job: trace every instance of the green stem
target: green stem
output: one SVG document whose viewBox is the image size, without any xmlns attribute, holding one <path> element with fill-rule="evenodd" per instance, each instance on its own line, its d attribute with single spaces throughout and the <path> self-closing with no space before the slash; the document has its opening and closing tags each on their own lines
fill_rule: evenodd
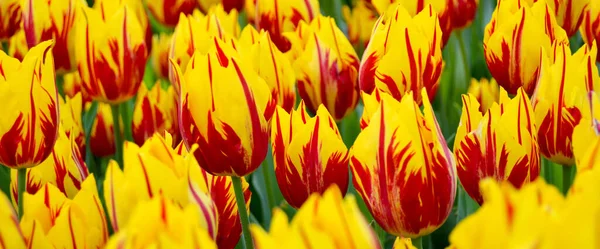
<svg viewBox="0 0 600 249">
<path fill-rule="evenodd" d="M 8 41 L 3 41 L 1 42 L 2 46 L 2 50 L 7 54 L 9 54 L 9 45 Z"/>
<path fill-rule="evenodd" d="M 132 132 L 131 116 L 130 105 L 129 101 L 128 101 L 121 103 L 119 106 L 124 126 L 123 128 L 124 132 L 124 139 L 127 141 L 133 141 Z"/>
<path fill-rule="evenodd" d="M 18 180 L 18 215 L 19 219 L 23 218 L 24 200 L 24 193 L 26 190 L 26 179 L 27 169 L 25 168 L 19 168 L 18 171 L 17 182 Z"/>
<path fill-rule="evenodd" d="M 417 237 L 419 238 L 412 239 L 411 241 L 413 245 L 414 246 L 418 249 L 423 249 L 422 241 L 422 237 Z"/>
<path fill-rule="evenodd" d="M 232 181 L 236 199 L 238 210 L 242 227 L 242 239 L 244 242 L 246 249 L 254 249 L 253 244 L 249 229 L 249 222 L 242 186 L 242 181 L 240 177 L 236 176 L 231 176 Z"/>
<path fill-rule="evenodd" d="M 91 131 L 95 119 L 97 114 L 98 105 L 98 101 L 93 101 L 89 110 L 85 114 L 83 118 L 84 128 L 86 150 L 85 159 L 86 164 L 90 171 L 95 174 L 97 180 L 100 176 L 100 172 L 101 174 L 99 167 L 101 166 L 95 164 L 94 160 L 94 156 L 91 150 Z"/>
<path fill-rule="evenodd" d="M 273 192 L 271 179 L 269 170 L 268 168 L 269 166 L 266 159 L 262 164 L 262 170 L 266 192 L 267 192 L 268 207 L 269 211 L 268 214 L 270 217 L 273 208 L 276 206 Z"/>
<path fill-rule="evenodd" d="M 120 118 L 119 105 L 111 105 L 111 108 L 113 120 L 113 129 L 115 140 L 115 153 L 114 158 L 122 169 L 124 165 L 123 164 L 123 138 L 121 133 L 120 122 Z"/>
<path fill-rule="evenodd" d="M 461 55 L 462 60 L 464 68 L 465 76 L 465 82 L 467 85 L 471 78 L 471 75 L 469 61 L 467 57 L 467 55 L 466 46 L 463 38 L 462 31 L 457 31 L 457 33 L 456 33 L 459 44 Z M 466 86 L 465 84 L 465 89 L 459 89 L 462 90 L 466 90 Z"/>
<path fill-rule="evenodd" d="M 372 221 L 373 223 L 372 227 L 373 226 L 377 236 L 380 242 L 381 248 L 385 248 L 385 245 L 387 237 L 387 232 L 380 226 L 374 221 Z"/>
<path fill-rule="evenodd" d="M 563 165 L 562 168 L 563 172 L 562 176 L 563 186 L 563 194 L 565 194 L 566 195 L 569 190 L 571 185 L 572 173 L 572 167 L 575 167 L 573 166 L 567 166 Z"/>
</svg>

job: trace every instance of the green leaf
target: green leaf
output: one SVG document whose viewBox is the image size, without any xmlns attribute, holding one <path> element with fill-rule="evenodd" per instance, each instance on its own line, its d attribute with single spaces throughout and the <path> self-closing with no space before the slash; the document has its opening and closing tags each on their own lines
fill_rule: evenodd
<svg viewBox="0 0 600 249">
<path fill-rule="evenodd" d="M 10 173 L 10 169 L 7 167 L 3 165 L 0 165 L 0 189 L 6 196 L 10 198 L 10 184 L 11 180 Z"/>
</svg>

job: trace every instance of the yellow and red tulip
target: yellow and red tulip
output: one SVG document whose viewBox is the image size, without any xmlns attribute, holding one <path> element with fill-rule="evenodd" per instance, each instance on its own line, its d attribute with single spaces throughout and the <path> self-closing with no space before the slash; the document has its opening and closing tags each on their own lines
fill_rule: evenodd
<svg viewBox="0 0 600 249">
<path fill-rule="evenodd" d="M 69 249 L 84 248 L 102 248 L 108 239 L 108 227 L 105 218 L 105 214 L 100 200 L 98 194 L 94 177 L 90 176 L 81 184 L 81 189 L 72 200 L 68 198 L 56 187 L 49 183 L 45 184 L 35 195 L 25 194 L 24 199 L 24 214 L 21 221 L 21 227 L 29 248 L 49 248 L 42 245 L 49 243 L 51 248 L 65 248 Z"/>
<path fill-rule="evenodd" d="M 10 38 L 8 46 L 8 53 L 10 56 L 22 61 L 26 54 L 29 49 L 27 43 L 27 41 L 25 37 L 25 33 L 23 30 L 19 30 Z"/>
<path fill-rule="evenodd" d="M 116 13 L 120 11 L 123 5 L 127 5 L 134 14 L 141 27 L 146 45 L 146 47 L 149 54 L 151 50 L 152 40 L 152 31 L 150 23 L 145 6 L 144 7 L 143 1 L 137 0 L 95 0 L 93 8 L 100 11 L 103 20 L 106 21 Z"/>
<path fill-rule="evenodd" d="M 278 49 L 272 41 L 269 34 L 265 32 L 258 33 L 253 27 L 248 25 L 243 31 L 239 39 L 240 46 L 239 50 L 242 55 L 258 74 L 262 78 L 265 80 L 271 91 L 272 98 L 276 101 L 278 105 L 282 107 L 287 111 L 292 110 L 296 103 L 296 80 L 294 70 L 288 58 L 282 53 Z"/>
<path fill-rule="evenodd" d="M 136 94 L 143 77 L 148 53 L 142 28 L 130 5 L 122 4 L 113 13 L 101 7 L 100 11 L 84 8 L 86 17 L 85 22 L 78 26 L 77 56 L 79 72 L 85 91 L 95 100 L 112 104 L 118 104 L 130 99 Z M 109 6 L 108 1 L 101 1 L 99 6 Z"/>
<path fill-rule="evenodd" d="M 490 22 L 486 27 L 484 38 L 484 49 L 485 59 L 491 74 L 504 89 L 510 94 L 516 94 L 519 87 L 523 87 L 527 94 L 531 95 L 535 88 L 540 72 L 544 51 L 551 57 L 552 45 L 557 44 L 570 44 L 565 32 L 557 23 L 551 8 L 543 0 L 530 5 L 519 0 L 499 0 L 498 4 Z"/>
<path fill-rule="evenodd" d="M 298 82 L 298 91 L 300 96 L 305 102 L 308 109 L 314 113 L 320 105 L 324 105 L 332 115 L 335 120 L 340 120 L 353 111 L 358 101 L 358 86 L 357 82 L 358 76 L 359 59 L 354 49 L 341 30 L 337 27 L 333 18 L 319 15 L 309 24 L 301 21 L 296 31 L 286 34 L 291 42 L 291 48 L 289 52 L 294 60 L 293 64 Z"/>
<path fill-rule="evenodd" d="M 197 0 L 146 0 L 145 2 L 149 12 L 159 22 L 164 25 L 168 27 L 173 27 L 177 24 L 181 14 L 191 14 L 197 6 Z"/>
<path fill-rule="evenodd" d="M 377 13 L 373 11 L 365 0 L 358 0 L 355 6 L 351 8 L 344 5 L 342 8 L 342 12 L 345 20 L 348 26 L 348 38 L 350 42 L 351 42 L 355 49 L 360 52 L 360 48 L 364 48 L 368 45 L 372 30 L 374 25 L 377 20 Z"/>
<path fill-rule="evenodd" d="M 7 197 L 4 192 L 0 191 L 0 241 L 3 243 L 0 243 L 0 249 L 23 249 L 27 248 L 27 242 L 23 236 L 22 237 L 23 233 L 19 224 L 19 220 L 16 213 Z"/>
<path fill-rule="evenodd" d="M 206 55 L 197 51 L 188 63 L 184 75 L 176 64 L 171 60 L 179 81 L 174 83 L 181 86 L 179 116 L 180 127 L 183 140 L 189 149 L 194 144 L 199 144 L 199 149 L 193 152 L 200 165 L 208 172 L 215 175 L 238 176 L 246 176 L 258 168 L 266 156 L 268 144 L 268 121 L 273 114 L 275 103 L 272 99 L 268 86 L 249 65 L 245 64 L 231 45 L 225 43 L 217 38 L 213 38 L 213 46 Z"/>
<path fill-rule="evenodd" d="M 90 137 L 90 146 L 92 154 L 98 157 L 106 157 L 114 154 L 116 150 L 115 143 L 113 125 L 113 117 L 111 111 L 111 105 L 103 103 L 98 103 L 98 107 L 97 111 L 96 116 L 92 125 Z M 123 127 L 122 120 L 120 120 L 121 124 L 120 128 Z"/>
<path fill-rule="evenodd" d="M 442 36 L 438 18 L 430 5 L 413 17 L 409 13 L 402 5 L 398 4 L 392 6 L 380 17 L 375 25 L 369 44 L 366 48 L 360 65 L 359 76 L 360 89 L 370 94 L 376 88 L 390 94 L 395 98 L 399 100 L 410 91 L 417 93 L 422 89 L 426 89 L 430 98 L 434 97 L 437 91 L 443 66 L 442 53 Z M 416 98 L 418 105 L 422 101 L 421 96 L 417 94 Z"/>
<path fill-rule="evenodd" d="M 165 90 L 161 85 L 160 79 L 150 90 L 146 85 L 141 84 L 133 111 L 132 130 L 133 140 L 139 145 L 141 145 L 156 132 L 161 133 L 167 132 L 171 134 L 175 134 L 174 144 L 178 144 L 179 137 L 177 117 L 177 96 L 171 84 Z"/>
<path fill-rule="evenodd" d="M 377 110 L 370 119 L 371 120 L 364 130 L 359 134 L 350 152 L 351 156 L 350 161 L 354 185 L 376 221 L 384 230 L 393 235 L 414 238 L 429 234 L 442 225 L 452 210 L 456 192 L 456 171 L 454 158 L 447 146 L 431 107 L 426 90 L 421 91 L 425 111 L 421 112 L 411 93 L 407 94 L 398 104 L 393 98 L 383 98 Z"/>
<path fill-rule="evenodd" d="M 276 178 L 284 198 L 292 207 L 298 208 L 314 193 L 322 194 L 332 185 L 336 185 L 344 196 L 348 187 L 348 151 L 341 137 L 335 121 L 323 106 L 319 107 L 314 118 L 309 117 L 302 101 L 297 110 L 293 110 L 289 113 L 280 107 L 276 111 L 271 124 L 271 143 L 273 150 L 273 158 Z"/>
<path fill-rule="evenodd" d="M 577 171 L 578 173 L 596 167 L 600 168 L 600 142 L 600 96 L 594 92 L 590 92 L 588 95 L 588 103 L 590 104 L 589 115 L 586 113 L 582 113 L 582 119 L 573 131 L 572 141 L 573 153 L 576 161 Z"/>
<path fill-rule="evenodd" d="M 0 52 L 0 98 L 4 101 L 2 109 L 3 116 L 0 122 L 0 163 L 11 168 L 27 168 L 32 167 L 44 161 L 50 154 L 58 136 L 59 118 L 59 107 L 57 90 L 55 82 L 55 72 L 51 48 L 52 42 L 46 41 L 31 49 L 27 54 L 22 62 L 14 58 L 7 56 L 4 52 Z"/>
<path fill-rule="evenodd" d="M 575 159 L 573 155 L 572 138 L 573 131 L 582 119 L 583 115 L 589 113 L 588 92 L 600 89 L 600 77 L 595 64 L 597 52 L 594 44 L 591 49 L 585 46 L 572 55 L 569 46 L 563 45 L 557 45 L 553 52 L 556 60 L 552 63 L 545 60 L 537 87 L 532 99 L 538 130 L 538 141 L 542 155 L 556 163 L 570 166 L 575 164 Z"/>
<path fill-rule="evenodd" d="M 580 26 L 584 18 L 584 14 L 593 0 L 545 0 L 548 5 L 550 6 L 552 11 L 556 18 L 557 23 L 563 28 L 568 36 L 572 36 L 576 33 Z M 536 2 L 541 0 L 532 0 Z"/>
<path fill-rule="evenodd" d="M 596 1 L 590 1 L 589 6 L 584 12 L 583 19 L 580 30 L 583 39 L 590 47 L 596 39 L 598 42 L 600 39 L 600 3 Z M 600 50 L 598 50 L 598 55 L 596 59 L 600 62 Z"/>
<path fill-rule="evenodd" d="M 467 92 L 475 97 L 475 98 L 480 105 L 479 111 L 483 113 L 487 112 L 487 111 L 493 104 L 499 102 L 500 92 L 499 87 L 495 79 L 488 80 L 488 79 L 483 78 L 479 80 L 472 79 L 469 87 Z"/>
<path fill-rule="evenodd" d="M 255 26 L 255 22 L 256 18 L 255 14 L 256 8 L 256 4 L 258 0 L 244 0 L 244 9 L 245 13 L 250 13 L 246 15 L 247 20 L 249 25 Z"/>
<path fill-rule="evenodd" d="M 151 60 L 152 66 L 157 77 L 160 78 L 168 78 L 169 72 L 169 52 L 171 44 L 172 38 L 171 34 L 160 33 L 162 34 L 157 34 L 153 36 L 152 44 Z"/>
<path fill-rule="evenodd" d="M 36 45 L 43 41 L 50 40 L 54 41 L 52 52 L 54 53 L 56 72 L 60 74 L 68 73 L 77 69 L 77 62 L 75 57 L 76 49 L 75 50 L 77 30 L 75 26 L 82 21 L 77 19 L 84 18 L 80 10 L 84 4 L 78 0 L 24 0 L 22 5 L 23 11 L 23 28 L 28 45 L 31 47 Z"/>
<path fill-rule="evenodd" d="M 479 0 L 451 0 L 448 4 L 450 9 L 450 13 L 451 17 L 450 17 L 453 29 L 461 29 L 466 27 L 470 25 L 474 19 L 477 12 L 478 7 L 479 3 Z"/>
<path fill-rule="evenodd" d="M 255 14 L 254 21 L 258 30 L 265 30 L 270 34 L 273 41 L 282 52 L 287 52 L 291 47 L 291 43 L 283 36 L 284 32 L 289 32 L 294 31 L 302 20 L 306 22 L 310 22 L 320 14 L 319 0 L 273 0 L 271 1 L 257 1 L 255 7 Z"/>
<path fill-rule="evenodd" d="M 0 40 L 6 40 L 15 34 L 20 28 L 22 16 L 21 4 L 21 0 L 8 0 L 0 2 Z"/>
<path fill-rule="evenodd" d="M 73 139 L 68 137 L 64 130 L 60 130 L 58 138 L 50 156 L 42 163 L 35 167 L 27 169 L 25 191 L 30 194 L 36 194 L 45 184 L 49 183 L 53 185 L 68 198 L 74 198 L 81 188 L 81 184 L 87 177 L 89 173 L 86 165 L 77 145 Z M 18 202 L 17 181 L 17 173 L 15 169 L 11 173 L 11 193 L 16 206 Z"/>
<path fill-rule="evenodd" d="M 82 107 L 83 109 L 82 97 L 80 93 L 77 93 L 73 98 L 66 96 L 64 101 L 60 96 L 60 111 L 61 129 L 63 129 L 68 137 L 73 139 L 76 147 L 81 153 L 85 153 L 85 138 L 82 119 Z"/>
<path fill-rule="evenodd" d="M 81 94 L 82 98 L 82 104 L 84 105 L 92 101 L 91 97 L 89 95 L 82 86 L 83 84 L 80 76 L 78 71 L 77 71 L 63 75 L 63 90 L 66 97 L 75 98 L 77 94 Z"/>
<path fill-rule="evenodd" d="M 531 103 L 523 90 L 519 90 L 516 98 L 510 99 L 502 89 L 499 104 L 494 104 L 485 113 L 481 113 L 479 104 L 473 95 L 462 95 L 463 109 L 460 124 L 456 133 L 454 148 L 457 164 L 457 172 L 461 183 L 467 193 L 481 205 L 484 200 L 479 190 L 480 183 L 483 179 L 489 177 L 499 182 L 506 181 L 519 188 L 524 184 L 535 180 L 539 175 L 541 165 L 537 138 L 535 117 Z"/>
<path fill-rule="evenodd" d="M 240 30 L 237 10 L 230 13 L 224 11 L 222 5 L 217 5 L 212 8 L 206 16 L 197 11 L 194 12 L 193 15 L 182 16 L 179 20 L 179 22 L 174 31 L 169 51 L 168 58 L 172 59 L 182 70 L 185 70 L 190 59 L 197 50 L 204 54 L 213 46 L 213 38 L 216 37 L 224 41 L 228 41 L 239 36 Z M 178 94 L 180 93 L 180 88 L 174 67 L 169 66 L 169 79 Z"/>
<path fill-rule="evenodd" d="M 208 12 L 212 6 L 217 5 L 222 5 L 224 10 L 227 12 L 240 11 L 244 8 L 245 0 L 197 0 L 200 8 L 204 13 Z M 247 12 L 249 16 L 255 12 Z"/>
<path fill-rule="evenodd" d="M 343 195 L 336 186 L 331 186 L 322 194 L 314 194 L 310 196 L 298 211 L 290 223 L 285 213 L 279 209 L 275 209 L 269 234 L 258 225 L 252 224 L 251 229 L 256 248 L 264 249 L 287 248 L 333 248 L 337 249 L 348 248 L 354 248 L 377 249 L 381 248 L 377 237 L 358 207 L 353 196 L 343 199 Z"/>
</svg>

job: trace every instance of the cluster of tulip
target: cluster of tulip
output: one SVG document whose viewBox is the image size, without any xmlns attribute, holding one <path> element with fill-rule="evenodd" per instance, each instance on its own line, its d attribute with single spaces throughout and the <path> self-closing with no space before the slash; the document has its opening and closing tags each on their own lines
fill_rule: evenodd
<svg viewBox="0 0 600 249">
<path fill-rule="evenodd" d="M 462 34 L 483 11 L 478 0 L 342 0 L 274 0 L 94 0 L 2 0 L 0 6 L 0 98 L 6 101 L 0 110 L 0 173 L 0 248 L 358 248 L 415 248 L 445 246 L 452 248 L 600 248 L 600 128 L 600 76 L 599 72 L 600 2 L 593 0 L 497 0 L 478 45 L 490 79 L 473 80 Z M 466 73 L 463 82 L 444 79 L 448 71 Z M 444 225 L 450 227 L 440 241 L 431 238 Z M 450 54 L 459 54 L 465 63 L 458 67 Z M 450 109 L 463 104 L 455 112 L 456 124 L 452 126 Z M 475 209 L 460 217 L 465 205 Z M 458 87 L 471 80 L 468 90 Z M 460 51 L 451 46 L 458 40 Z"/>
</svg>

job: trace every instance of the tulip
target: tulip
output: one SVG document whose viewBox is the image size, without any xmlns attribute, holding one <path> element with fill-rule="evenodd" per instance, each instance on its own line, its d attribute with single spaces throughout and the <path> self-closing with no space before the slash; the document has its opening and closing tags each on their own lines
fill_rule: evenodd
<svg viewBox="0 0 600 249">
<path fill-rule="evenodd" d="M 61 127 L 65 132 L 67 137 L 72 138 L 78 151 L 85 154 L 85 137 L 83 129 L 82 116 L 82 106 L 83 108 L 82 98 L 80 92 L 72 98 L 66 96 L 64 101 L 61 96 L 59 104 L 60 110 Z"/>
<path fill-rule="evenodd" d="M 360 64 L 359 77 L 360 89 L 370 94 L 377 88 L 399 100 L 409 92 L 420 92 L 423 88 L 427 90 L 429 96 L 433 98 L 437 91 L 443 66 L 442 53 L 441 32 L 437 15 L 435 14 L 431 5 L 412 18 L 408 11 L 399 4 L 393 6 L 381 16 L 375 25 L 369 44 L 366 48 Z M 420 96 L 415 96 L 418 104 L 422 102 Z"/>
<path fill-rule="evenodd" d="M 80 76 L 78 71 L 76 71 L 71 73 L 63 75 L 63 90 L 66 97 L 75 98 L 77 94 L 81 93 L 82 103 L 84 105 L 92 101 L 91 97 L 89 95 L 82 86 L 83 84 Z"/>
<path fill-rule="evenodd" d="M 158 78 L 167 78 L 169 73 L 169 52 L 171 44 L 172 36 L 173 35 L 162 33 L 153 36 L 152 44 L 151 61 L 153 70 Z"/>
<path fill-rule="evenodd" d="M 288 225 L 288 219 L 284 212 L 279 209 L 275 209 L 269 234 L 258 225 L 252 224 L 252 234 L 257 248 L 334 248 L 338 249 L 347 248 L 356 248 L 377 249 L 381 248 L 375 233 L 362 215 L 353 196 L 343 199 L 343 195 L 336 186 L 330 186 L 322 195 L 318 194 L 311 195 L 298 211 L 292 220 Z"/>
<path fill-rule="evenodd" d="M 482 248 L 518 248 L 539 245 L 544 241 L 543 237 L 544 231 L 554 220 L 559 219 L 564 202 L 564 198 L 556 188 L 547 184 L 541 178 L 518 190 L 508 183 L 498 183 L 492 179 L 482 181 L 481 188 L 485 201 L 478 211 L 460 222 L 452 232 L 449 237 L 451 248 L 459 249 Z M 565 230 L 563 226 L 561 235 L 556 237 L 563 238 Z"/>
<path fill-rule="evenodd" d="M 273 158 L 276 177 L 283 196 L 292 207 L 298 208 L 314 193 L 323 194 L 328 187 L 336 184 L 341 190 L 342 195 L 345 195 L 348 185 L 348 151 L 342 139 L 334 120 L 323 106 L 319 107 L 315 117 L 310 119 L 302 101 L 298 109 L 290 113 L 279 107 L 276 111 L 271 126 L 271 143 L 273 150 Z"/>
<path fill-rule="evenodd" d="M 290 32 L 295 30 L 301 21 L 310 22 L 320 14 L 319 0 L 280 0 L 264 1 L 258 0 L 256 3 L 254 14 L 255 12 L 255 24 L 258 30 L 265 30 L 270 34 L 273 41 L 282 52 L 287 52 L 291 47 L 291 43 L 283 36 L 284 32 Z"/>
<path fill-rule="evenodd" d="M 451 0 L 451 3 L 449 3 L 449 8 L 451 9 L 450 13 L 451 17 L 450 17 L 453 29 L 461 29 L 466 27 L 470 25 L 474 19 L 477 12 L 477 9 L 479 4 L 479 0 Z"/>
<path fill-rule="evenodd" d="M 23 30 L 19 30 L 10 38 L 8 46 L 8 53 L 10 56 L 22 61 L 26 54 L 29 49 L 27 43 L 25 36 L 25 32 Z"/>
<path fill-rule="evenodd" d="M 185 70 L 190 59 L 196 50 L 202 53 L 207 53 L 212 44 L 213 37 L 217 37 L 222 40 L 227 41 L 239 35 L 240 29 L 238 21 L 238 14 L 236 10 L 229 13 L 225 12 L 220 4 L 211 9 L 205 17 L 200 12 L 196 12 L 192 15 L 188 15 L 179 19 L 179 22 L 175 29 L 171 43 L 168 57 L 174 60 L 181 69 Z M 169 67 L 169 79 L 178 94 L 180 93 L 180 87 L 177 82 L 175 70 L 173 67 Z"/>
<path fill-rule="evenodd" d="M 535 116 L 530 102 L 525 92 L 521 90 L 515 98 L 509 99 L 505 91 L 501 90 L 499 105 L 495 103 L 483 114 L 480 110 L 479 104 L 473 95 L 462 95 L 463 107 L 460 124 L 456 133 L 454 145 L 454 153 L 456 157 L 458 174 L 461 184 L 469 195 L 481 205 L 484 200 L 479 190 L 479 182 L 488 176 L 499 182 L 507 181 L 519 189 L 523 184 L 533 181 L 539 176 L 540 166 L 539 148 L 537 142 Z"/>
<path fill-rule="evenodd" d="M 0 191 L 0 241 L 3 241 L 0 244 L 0 249 L 7 249 L 11 248 L 18 249 L 25 249 L 27 245 L 27 241 L 25 239 L 22 235 L 23 233 L 19 225 L 19 223 L 16 212 L 11 205 L 9 200 L 4 192 Z"/>
<path fill-rule="evenodd" d="M 314 113 L 321 104 L 327 108 L 335 120 L 340 120 L 353 111 L 358 101 L 358 84 L 357 84 L 359 60 L 353 47 L 335 23 L 334 18 L 318 16 L 309 24 L 301 21 L 295 33 L 288 33 L 292 44 L 291 54 L 295 57 L 293 63 L 298 81 L 298 89 L 300 97 L 305 101 L 309 110 Z"/>
<path fill-rule="evenodd" d="M 81 21 L 77 20 L 83 17 L 81 15 L 82 2 L 77 0 L 55 0 L 51 1 L 45 0 L 23 0 L 23 28 L 25 32 L 25 37 L 30 48 L 46 40 L 54 40 L 53 52 L 55 60 L 55 65 L 57 74 L 64 74 L 76 70 L 77 66 L 75 56 L 76 49 L 75 48 L 77 32 L 75 25 Z"/>
<path fill-rule="evenodd" d="M 350 152 L 350 162 L 355 188 L 366 204 L 375 220 L 384 230 L 393 235 L 414 238 L 429 234 L 442 225 L 451 212 L 456 192 L 456 171 L 454 159 L 439 128 L 425 89 L 421 92 L 423 100 L 424 113 L 422 114 L 411 93 L 407 94 L 398 104 L 395 99 L 383 98 L 378 109 L 373 115 L 370 122 L 358 136 Z"/>
<path fill-rule="evenodd" d="M 106 247 L 107 249 L 128 248 L 135 249 L 140 248 L 199 248 L 216 249 L 217 247 L 211 238 L 206 228 L 200 222 L 202 214 L 190 206 L 182 208 L 161 194 L 155 197 L 138 205 L 135 209 L 128 225 L 112 236 Z"/>
<path fill-rule="evenodd" d="M 246 17 L 249 25 L 255 26 L 256 20 L 255 21 L 256 15 L 255 17 L 256 9 L 256 4 L 258 0 L 245 0 L 244 6 L 244 10 L 246 14 L 247 13 Z"/>
<path fill-rule="evenodd" d="M 106 157 L 114 154 L 116 150 L 115 146 L 114 129 L 114 124 L 113 117 L 111 114 L 111 106 L 107 104 L 103 103 L 98 103 L 98 107 L 97 111 L 96 116 L 92 125 L 90 137 L 90 146 L 92 154 L 98 157 Z M 122 119 L 119 119 L 122 125 Z"/>
<path fill-rule="evenodd" d="M 589 113 L 582 113 L 582 119 L 573 131 L 572 147 L 574 156 L 576 160 L 577 172 L 581 172 L 596 167 L 600 167 L 600 142 L 600 96 L 593 92 L 588 93 L 588 103 L 590 104 Z"/>
<path fill-rule="evenodd" d="M 142 31 L 148 53 L 151 51 L 152 37 L 152 31 L 149 19 L 143 1 L 137 0 L 94 0 L 94 4 L 93 8 L 100 11 L 102 18 L 105 22 L 109 19 L 116 13 L 122 10 L 122 5 L 127 5 L 134 14 L 138 21 Z"/>
<path fill-rule="evenodd" d="M 395 249 L 415 249 L 418 247 L 413 246 L 412 242 L 410 238 L 405 238 L 397 237 L 392 248 Z"/>
<path fill-rule="evenodd" d="M 541 153 L 555 163 L 567 166 L 574 165 L 575 161 L 573 154 L 572 141 L 573 130 L 579 123 L 584 113 L 590 113 L 584 109 L 589 107 L 587 100 L 587 93 L 596 89 L 600 89 L 600 77 L 595 64 L 597 52 L 594 44 L 591 49 L 585 46 L 572 55 L 568 46 L 564 45 L 555 46 L 554 53 L 555 59 L 554 63 L 544 62 L 537 87 L 532 99 L 537 125 L 539 123 L 538 134 Z"/>
<path fill-rule="evenodd" d="M 558 25 L 550 7 L 543 1 L 536 2 L 531 6 L 524 4 L 519 0 L 499 0 L 498 5 L 492 16 L 490 23 L 486 26 L 484 38 L 484 50 L 486 62 L 492 75 L 503 88 L 510 94 L 517 94 L 518 88 L 523 87 L 529 96 L 533 93 L 540 73 L 543 51 L 550 52 L 554 44 L 569 44 L 568 38 L 564 30 Z M 549 52 L 547 56 L 553 56 Z"/>
<path fill-rule="evenodd" d="M 227 12 L 238 11 L 238 12 L 242 10 L 244 8 L 245 0 L 197 0 L 199 6 L 201 10 L 205 13 L 209 11 L 212 6 L 217 5 L 222 5 L 224 10 Z M 250 14 L 255 12 L 246 12 Z"/>
<path fill-rule="evenodd" d="M 394 105 L 400 104 L 396 101 L 392 101 L 393 97 L 386 93 L 384 93 L 377 89 L 376 88 L 372 94 L 364 93 L 366 92 L 361 92 L 362 99 L 364 104 L 362 118 L 361 116 L 360 125 L 362 131 L 367 127 L 370 122 L 371 118 L 378 109 L 382 98 L 385 98 L 387 103 Z M 400 108 L 399 106 L 395 106 L 394 109 Z"/>
<path fill-rule="evenodd" d="M 499 94 L 500 91 L 497 82 L 493 78 L 490 80 L 483 78 L 479 80 L 473 79 L 472 80 L 467 92 L 475 97 L 475 98 L 480 105 L 479 111 L 483 113 L 487 112 L 487 110 L 491 107 L 493 103 L 498 103 L 500 95 Z"/>
<path fill-rule="evenodd" d="M 546 0 L 546 3 L 550 6 L 552 11 L 556 18 L 557 23 L 566 31 L 567 36 L 572 36 L 576 33 L 580 26 L 584 18 L 584 14 L 593 0 L 570 0 L 554 1 Z M 534 2 L 541 1 L 539 0 L 534 0 Z"/>
<path fill-rule="evenodd" d="M 277 48 L 272 41 L 269 34 L 264 32 L 260 34 L 251 26 L 246 26 L 240 38 L 239 42 L 241 46 L 240 52 L 248 61 L 247 63 L 252 66 L 259 76 L 265 80 L 269 87 L 271 92 L 272 98 L 278 102 L 276 103 L 287 111 L 290 111 L 296 103 L 296 91 L 295 86 L 296 80 L 293 68 L 289 60 Z"/>
<path fill-rule="evenodd" d="M 600 40 L 600 4 L 596 1 L 590 1 L 589 6 L 585 11 L 584 9 L 583 19 L 580 30 L 583 39 L 590 47 L 594 40 Z M 596 59 L 600 62 L 600 50 L 598 50 L 598 55 Z"/>
<path fill-rule="evenodd" d="M 147 55 L 143 31 L 132 10 L 128 5 L 122 5 L 111 16 L 102 16 L 107 12 L 89 9 L 85 9 L 85 13 L 87 22 L 80 24 L 77 47 L 79 53 L 78 58 L 79 73 L 85 90 L 94 100 L 115 105 L 131 99 L 136 93 L 143 78 Z M 106 6 L 106 1 L 98 3 L 102 6 Z"/>
<path fill-rule="evenodd" d="M 47 183 L 35 195 L 26 194 L 24 199 L 25 205 L 25 213 L 21 222 L 21 226 L 25 240 L 29 242 L 28 248 L 47 248 L 40 245 L 49 243 L 51 248 L 102 248 L 108 239 L 107 225 L 103 208 L 99 198 L 94 177 L 88 177 L 82 184 L 81 189 L 73 199 L 67 198 L 58 188 L 51 184 Z"/>
<path fill-rule="evenodd" d="M 172 86 L 169 85 L 166 89 L 162 88 L 160 80 L 149 90 L 144 83 L 140 87 L 133 112 L 132 133 L 134 141 L 139 145 L 141 145 L 156 132 L 161 133 L 168 132 L 171 134 L 178 134 L 176 94 Z M 174 140 L 175 144 L 179 143 L 177 135 Z"/>
<path fill-rule="evenodd" d="M 158 1 L 154 0 L 147 0 L 146 3 L 148 10 L 157 21 L 164 25 L 168 27 L 174 27 L 178 22 L 180 14 L 191 14 L 197 6 L 196 0 L 162 0 Z"/>
<path fill-rule="evenodd" d="M 377 19 L 377 15 L 368 5 L 365 0 L 361 0 L 355 3 L 357 4 L 352 8 L 344 5 L 342 8 L 342 12 L 344 16 L 344 19 L 348 26 L 348 36 L 349 40 L 352 44 L 356 50 L 360 52 L 363 49 L 368 45 L 372 30 L 375 23 Z"/>
<path fill-rule="evenodd" d="M 1 2 L 0 3 L 0 41 L 4 41 L 14 35 L 16 31 L 20 29 L 21 20 L 22 16 L 21 3 L 19 0 L 6 0 Z"/>
<path fill-rule="evenodd" d="M 73 139 L 68 137 L 62 127 L 58 138 L 50 156 L 38 166 L 27 169 L 26 180 L 26 192 L 33 195 L 37 193 L 42 187 L 48 183 L 53 185 L 68 198 L 74 198 L 81 188 L 83 182 L 87 177 L 89 173 L 86 165 L 77 145 Z M 17 180 L 17 172 L 13 169 L 11 176 L 11 193 L 15 204 L 18 203 Z"/>
</svg>

